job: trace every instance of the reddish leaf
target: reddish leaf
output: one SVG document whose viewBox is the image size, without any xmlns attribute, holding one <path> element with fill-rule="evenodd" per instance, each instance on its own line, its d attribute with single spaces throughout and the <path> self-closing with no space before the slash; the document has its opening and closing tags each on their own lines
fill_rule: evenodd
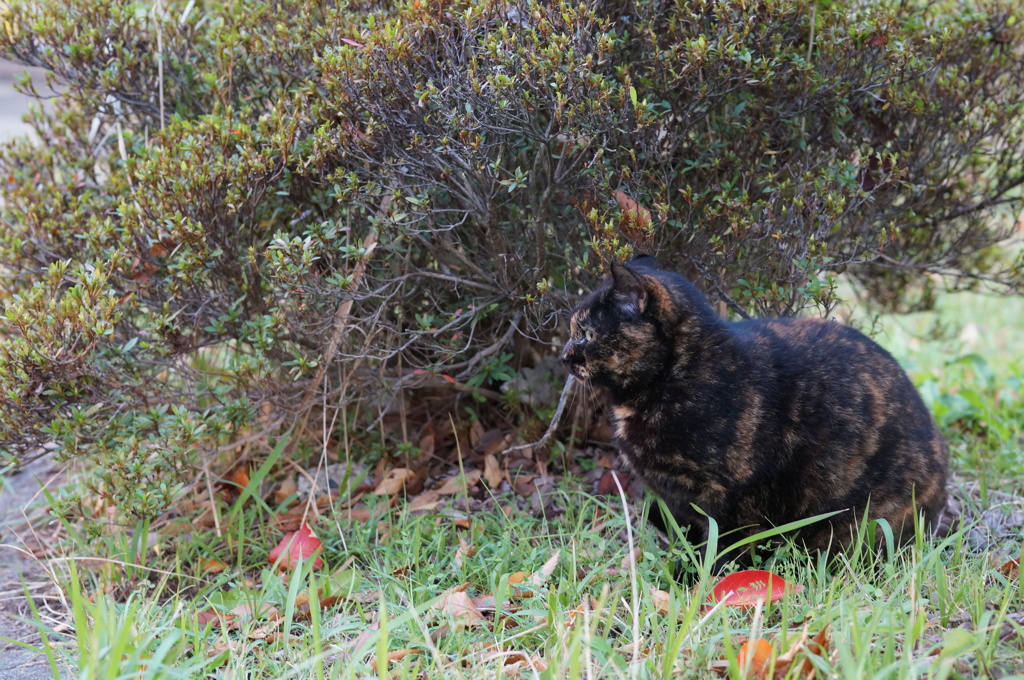
<svg viewBox="0 0 1024 680">
<path fill-rule="evenodd" d="M 747 570 L 730 574 L 719 581 L 712 590 L 708 598 L 708 604 L 712 605 L 723 600 L 727 606 L 753 606 L 760 602 L 777 600 L 805 589 L 800 585 L 788 584 L 780 577 L 764 570 Z"/>
<path fill-rule="evenodd" d="M 620 484 L 627 493 L 630 483 L 630 476 L 626 472 L 607 469 L 602 475 L 597 484 L 596 493 L 602 495 L 618 496 L 618 490 Z M 616 475 L 620 481 L 617 486 L 615 479 Z"/>
<path fill-rule="evenodd" d="M 204 627 L 211 623 L 215 626 L 220 626 L 228 630 L 233 630 L 238 628 L 238 622 L 234 620 L 234 616 L 231 613 L 219 612 L 211 608 L 200 611 L 196 613 L 196 618 L 199 626 Z"/>
<path fill-rule="evenodd" d="M 286 535 L 281 542 L 269 553 L 268 560 L 271 564 L 277 563 L 279 569 L 293 569 L 300 559 L 307 560 L 312 557 L 316 557 L 312 568 L 316 569 L 321 567 L 323 563 L 318 555 L 322 549 L 322 544 L 307 524 L 302 524 L 297 531 Z"/>
</svg>

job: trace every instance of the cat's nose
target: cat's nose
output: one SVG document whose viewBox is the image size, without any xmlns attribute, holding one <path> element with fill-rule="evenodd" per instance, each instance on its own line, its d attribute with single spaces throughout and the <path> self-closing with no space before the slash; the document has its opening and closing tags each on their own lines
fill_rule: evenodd
<svg viewBox="0 0 1024 680">
<path fill-rule="evenodd" d="M 573 359 L 572 343 L 568 343 L 563 349 L 561 355 L 561 359 L 564 363 L 568 365 L 572 363 Z"/>
</svg>

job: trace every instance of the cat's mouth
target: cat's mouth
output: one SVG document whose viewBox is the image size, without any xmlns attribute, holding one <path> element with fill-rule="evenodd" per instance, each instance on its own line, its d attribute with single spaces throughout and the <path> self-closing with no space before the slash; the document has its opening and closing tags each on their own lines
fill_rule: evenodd
<svg viewBox="0 0 1024 680">
<path fill-rule="evenodd" d="M 565 364 L 571 374 L 578 379 L 583 380 L 589 379 L 589 371 L 584 360 L 570 343 L 566 347 L 561 356 L 562 360 Z"/>
<path fill-rule="evenodd" d="M 581 364 L 576 365 L 570 365 L 569 370 L 572 375 L 578 379 L 583 380 L 589 380 L 589 372 L 586 366 Z"/>
</svg>

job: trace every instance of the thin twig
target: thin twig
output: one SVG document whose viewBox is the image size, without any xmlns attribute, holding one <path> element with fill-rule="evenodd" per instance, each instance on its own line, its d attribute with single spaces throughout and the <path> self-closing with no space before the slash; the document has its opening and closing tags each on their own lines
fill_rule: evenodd
<svg viewBox="0 0 1024 680">
<path fill-rule="evenodd" d="M 163 31 L 162 18 L 163 10 L 162 1 L 158 0 L 153 9 L 153 16 L 157 31 L 157 48 L 158 52 L 157 56 L 159 95 L 159 107 L 160 125 L 161 129 L 165 127 L 164 75 L 164 52 L 162 35 Z"/>
<path fill-rule="evenodd" d="M 570 392 L 575 382 L 575 378 L 570 374 L 562 391 L 556 411 L 545 434 L 537 442 L 510 447 L 502 452 L 503 455 L 530 448 L 538 448 L 544 446 L 551 437 L 556 429 L 561 419 Z"/>
<path fill-rule="evenodd" d="M 209 465 L 209 457 L 204 457 L 203 460 L 205 485 L 210 502 L 210 507 L 214 520 L 216 533 L 218 538 L 223 538 L 219 515 L 218 506 L 215 499 L 211 481 Z"/>
<path fill-rule="evenodd" d="M 293 446 L 299 441 L 304 433 L 312 401 L 336 355 L 338 347 L 346 329 L 354 298 L 348 297 L 338 308 L 334 316 L 332 333 L 325 348 L 318 371 L 299 407 L 299 420 L 293 432 L 291 441 Z M 354 291 L 360 283 L 365 271 L 368 258 L 377 242 L 377 232 L 371 231 L 365 238 L 362 244 L 363 253 L 355 265 L 349 289 Z M 389 191 L 384 197 L 377 211 L 378 217 L 383 217 L 391 203 L 392 195 Z"/>
<path fill-rule="evenodd" d="M 817 6 L 816 4 L 812 6 L 812 13 L 810 23 L 810 35 L 808 43 L 806 60 L 807 64 L 811 63 L 813 51 L 813 47 L 815 38 L 816 18 L 816 12 Z M 806 118 L 806 114 L 801 117 L 801 136 L 805 135 Z"/>
</svg>

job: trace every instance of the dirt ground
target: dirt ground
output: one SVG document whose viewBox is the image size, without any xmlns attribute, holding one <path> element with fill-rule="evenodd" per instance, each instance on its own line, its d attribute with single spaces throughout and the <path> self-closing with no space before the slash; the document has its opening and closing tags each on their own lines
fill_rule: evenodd
<svg viewBox="0 0 1024 680">
<path fill-rule="evenodd" d="M 0 638 L 6 638 L 37 646 L 41 640 L 34 626 L 28 622 L 33 616 L 23 593 L 26 586 L 37 605 L 46 608 L 55 604 L 56 589 L 46 574 L 43 563 L 23 551 L 26 538 L 31 542 L 31 532 L 26 518 L 43 518 L 39 480 L 55 482 L 56 471 L 48 460 L 44 459 L 28 465 L 25 469 L 0 477 Z M 20 120 L 28 111 L 31 100 L 14 90 L 15 75 L 26 71 L 25 67 L 0 60 L 0 144 L 12 137 L 31 133 L 30 128 Z M 42 680 L 53 676 L 43 656 L 0 639 L 0 680 Z M 42 82 L 41 70 L 31 69 L 33 76 Z"/>
</svg>

